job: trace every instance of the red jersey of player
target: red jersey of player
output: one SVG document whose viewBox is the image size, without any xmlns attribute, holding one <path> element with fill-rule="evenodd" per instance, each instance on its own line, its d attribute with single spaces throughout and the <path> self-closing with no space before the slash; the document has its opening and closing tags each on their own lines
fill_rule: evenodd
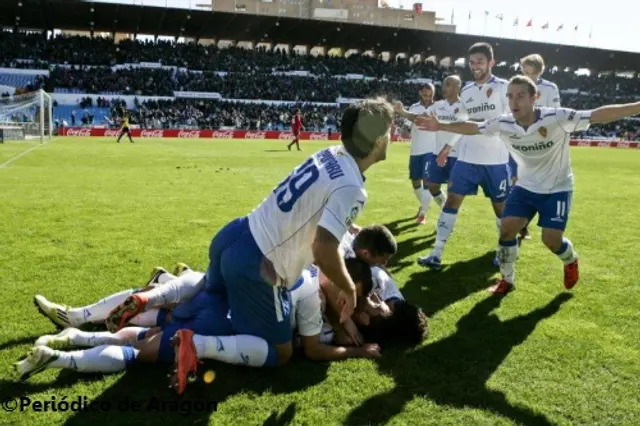
<svg viewBox="0 0 640 426">
<path fill-rule="evenodd" d="M 295 144 L 297 147 L 298 151 L 301 151 L 299 144 L 299 136 L 300 132 L 303 128 L 302 118 L 301 117 L 300 110 L 296 109 L 294 116 L 292 120 L 292 132 L 294 136 L 294 140 L 288 145 L 288 149 L 291 150 L 291 147 Z"/>
</svg>

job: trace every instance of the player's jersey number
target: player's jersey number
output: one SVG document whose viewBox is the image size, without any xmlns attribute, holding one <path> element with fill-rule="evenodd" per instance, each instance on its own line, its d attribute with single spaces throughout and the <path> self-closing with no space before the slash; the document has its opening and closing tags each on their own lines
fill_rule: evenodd
<svg viewBox="0 0 640 426">
<path fill-rule="evenodd" d="M 308 190 L 311 185 L 317 181 L 320 175 L 319 169 L 315 164 L 313 158 L 309 158 L 306 162 L 301 165 L 296 169 L 279 185 L 274 189 L 277 204 L 281 211 L 287 213 L 291 211 L 299 198 Z"/>
</svg>

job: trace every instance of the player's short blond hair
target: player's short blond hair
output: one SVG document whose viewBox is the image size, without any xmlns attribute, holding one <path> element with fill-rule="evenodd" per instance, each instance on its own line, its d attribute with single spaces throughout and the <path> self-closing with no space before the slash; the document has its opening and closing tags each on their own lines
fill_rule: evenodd
<svg viewBox="0 0 640 426">
<path fill-rule="evenodd" d="M 522 67 L 527 66 L 531 66 L 535 70 L 537 74 L 542 74 L 545 69 L 545 64 L 544 60 L 541 55 L 537 54 L 531 54 L 521 58 L 520 63 Z"/>
<path fill-rule="evenodd" d="M 537 96 L 538 91 L 536 83 L 530 78 L 526 76 L 522 75 L 516 75 L 509 80 L 509 85 L 523 85 L 527 87 L 528 93 L 532 96 Z"/>
</svg>

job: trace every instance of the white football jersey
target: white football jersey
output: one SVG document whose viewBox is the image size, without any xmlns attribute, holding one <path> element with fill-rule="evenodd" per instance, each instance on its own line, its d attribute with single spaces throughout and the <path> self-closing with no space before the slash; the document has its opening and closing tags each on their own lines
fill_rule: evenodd
<svg viewBox="0 0 640 426">
<path fill-rule="evenodd" d="M 525 130 L 515 120 L 512 114 L 506 114 L 480 124 L 479 131 L 483 134 L 493 134 L 500 135 L 507 146 L 518 166 L 518 180 L 516 185 L 535 193 L 546 194 L 573 190 L 573 175 L 570 158 L 570 133 L 578 131 L 586 131 L 590 126 L 591 111 L 579 111 L 563 108 L 536 108 L 537 121 Z"/>
<path fill-rule="evenodd" d="M 411 133 L 411 146 L 410 155 L 421 155 L 431 153 L 433 153 L 435 148 L 436 138 L 433 132 L 421 130 L 414 124 L 412 124 Z M 421 115 L 426 113 L 427 109 L 421 102 L 417 102 L 409 108 L 408 112 Z"/>
<path fill-rule="evenodd" d="M 539 93 L 540 91 L 540 96 L 536 102 L 537 107 L 548 107 L 557 108 L 561 106 L 560 99 L 560 95 L 558 87 L 556 84 L 544 79 L 540 79 L 536 82 Z"/>
<path fill-rule="evenodd" d="M 356 257 L 355 251 L 353 250 L 353 246 L 356 236 L 350 232 L 346 232 L 341 241 L 340 242 L 339 249 L 340 253 L 343 258 L 352 258 Z"/>
<path fill-rule="evenodd" d="M 264 256 L 272 262 L 279 279 L 278 285 L 290 287 L 298 278 L 305 267 L 314 261 L 311 248 L 318 226 L 325 228 L 340 241 L 363 208 L 367 199 L 367 194 L 364 188 L 364 178 L 360 171 L 354 158 L 341 146 L 333 146 L 316 153 L 298 167 L 282 182 L 272 192 L 248 217 L 251 233 Z"/>
<path fill-rule="evenodd" d="M 372 267 L 373 287 L 373 291 L 379 296 L 381 300 L 386 301 L 393 299 L 396 300 L 404 300 L 403 296 L 399 290 L 397 284 L 384 268 L 376 267 Z"/>
<path fill-rule="evenodd" d="M 480 86 L 474 83 L 468 85 L 461 90 L 461 103 L 469 120 L 479 122 L 498 117 L 505 113 L 509 112 L 507 93 L 508 87 L 508 81 L 493 76 L 484 84 Z M 509 152 L 499 136 L 474 135 L 476 136 L 463 136 L 457 145 L 458 160 L 477 165 L 493 165 L 504 164 L 508 163 Z"/>
<path fill-rule="evenodd" d="M 443 99 L 436 102 L 427 109 L 427 114 L 435 113 L 439 121 L 446 122 L 466 121 L 468 118 L 460 101 L 455 102 L 451 104 L 448 100 Z M 453 147 L 450 152 L 449 157 L 457 157 L 457 150 L 455 146 L 458 141 L 461 137 L 461 135 L 449 132 L 441 131 L 436 132 L 436 140 L 434 153 L 438 154 L 446 144 Z"/>
<path fill-rule="evenodd" d="M 291 322 L 292 330 L 296 330 L 300 336 L 313 336 L 321 333 L 323 326 L 323 322 L 322 303 L 320 297 L 319 270 L 315 265 L 311 265 L 304 270 L 296 283 L 289 292 L 291 300 Z"/>
</svg>

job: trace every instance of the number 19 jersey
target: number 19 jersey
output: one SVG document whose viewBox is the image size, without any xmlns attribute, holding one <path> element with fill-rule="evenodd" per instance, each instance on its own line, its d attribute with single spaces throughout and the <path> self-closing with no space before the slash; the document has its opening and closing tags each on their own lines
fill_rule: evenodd
<svg viewBox="0 0 640 426">
<path fill-rule="evenodd" d="M 312 246 L 318 226 L 325 227 L 339 242 L 365 206 L 367 194 L 364 188 L 364 179 L 354 158 L 341 146 L 334 146 L 314 154 L 297 168 L 283 181 L 270 194 L 248 217 L 249 227 L 254 238 L 263 255 L 272 262 L 279 279 L 279 285 L 290 287 L 295 283 L 305 267 L 314 262 Z"/>
</svg>

